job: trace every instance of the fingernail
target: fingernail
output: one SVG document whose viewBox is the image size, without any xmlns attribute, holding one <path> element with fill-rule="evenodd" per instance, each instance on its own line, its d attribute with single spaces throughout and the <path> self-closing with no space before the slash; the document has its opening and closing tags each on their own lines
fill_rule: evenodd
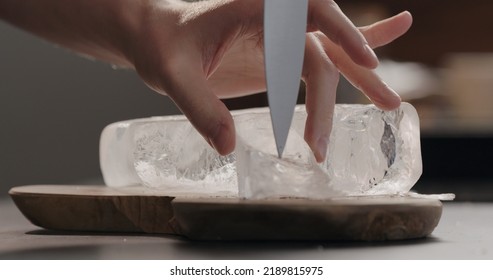
<svg viewBox="0 0 493 280">
<path fill-rule="evenodd" d="M 219 152 L 218 148 L 220 148 L 218 144 L 219 144 L 218 141 L 219 140 L 221 139 L 220 134 L 221 130 L 221 126 L 219 123 L 215 128 L 212 134 L 208 137 L 208 141 L 211 146 L 217 151 Z"/>
<path fill-rule="evenodd" d="M 370 67 L 375 68 L 378 66 L 379 62 L 378 58 L 372 48 L 366 43 L 364 47 L 367 54 L 368 54 L 372 61 L 371 60 L 371 64 L 369 64 Z"/>
<path fill-rule="evenodd" d="M 318 155 L 316 157 L 317 161 L 320 162 L 324 161 L 327 155 L 328 143 L 328 137 L 324 136 L 323 136 L 319 138 L 317 142 L 317 153 Z"/>
<path fill-rule="evenodd" d="M 400 100 L 401 100 L 401 98 L 399 94 L 396 94 L 398 93 L 387 84 L 388 83 L 383 82 L 384 84 L 387 88 L 392 94 L 395 97 Z"/>
<path fill-rule="evenodd" d="M 385 87 L 385 92 L 382 93 L 380 98 L 378 99 L 373 99 L 372 102 L 378 107 L 385 110 L 393 110 L 399 107 L 401 102 L 401 97 L 389 86 L 383 81 L 382 82 L 382 83 Z"/>
<path fill-rule="evenodd" d="M 231 139 L 231 137 L 235 138 L 234 137 L 223 124 L 219 124 L 212 134 L 211 135 L 207 140 L 211 147 L 215 149 L 218 153 L 222 155 L 226 155 L 230 153 L 234 150 L 234 139 Z"/>
<path fill-rule="evenodd" d="M 401 98 L 399 94 L 389 86 L 385 83 L 384 83 L 387 88 L 392 95 L 394 99 L 392 104 L 390 104 L 391 109 L 395 109 L 399 107 L 401 102 Z"/>
</svg>

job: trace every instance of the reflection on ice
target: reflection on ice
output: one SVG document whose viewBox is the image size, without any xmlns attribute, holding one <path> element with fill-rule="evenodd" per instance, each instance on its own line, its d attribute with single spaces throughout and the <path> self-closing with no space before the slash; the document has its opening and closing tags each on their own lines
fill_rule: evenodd
<svg viewBox="0 0 493 280">
<path fill-rule="evenodd" d="M 282 160 L 277 157 L 268 108 L 263 108 L 233 112 L 237 133 L 237 142 L 235 154 L 225 157 L 220 156 L 211 149 L 184 117 L 161 117 L 115 123 L 104 129 L 101 139 L 101 166 L 106 184 L 114 187 L 138 184 L 143 184 L 161 192 L 172 195 L 238 196 L 257 199 L 273 197 L 305 197 L 317 199 L 345 195 L 395 194 L 408 192 L 422 174 L 419 135 L 419 121 L 413 106 L 403 103 L 400 109 L 390 112 L 384 112 L 370 105 L 337 105 L 335 113 L 327 160 L 321 164 L 317 164 L 308 146 L 302 139 L 306 114 L 303 106 L 298 105 Z"/>
</svg>

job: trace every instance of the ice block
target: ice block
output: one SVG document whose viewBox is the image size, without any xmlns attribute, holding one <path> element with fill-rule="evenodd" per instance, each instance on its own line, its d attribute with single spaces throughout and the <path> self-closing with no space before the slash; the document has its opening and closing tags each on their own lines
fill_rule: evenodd
<svg viewBox="0 0 493 280">
<path fill-rule="evenodd" d="M 100 154 L 101 168 L 105 182 L 108 186 L 115 187 L 143 184 L 153 191 L 180 196 L 238 196 L 250 199 L 260 199 L 280 197 L 294 197 L 318 199 L 343 196 L 366 195 L 383 195 L 407 193 L 420 177 L 422 170 L 418 116 L 414 108 L 408 103 L 403 103 L 399 109 L 387 113 L 371 105 L 336 105 L 333 121 L 333 127 L 326 161 L 321 164 L 317 164 L 303 137 L 306 114 L 304 105 L 297 106 L 285 151 L 281 160 L 277 156 L 268 108 L 258 108 L 232 112 L 237 132 L 236 152 L 228 156 L 220 156 L 212 149 L 183 116 L 172 116 L 124 121 L 112 124 L 104 129 L 101 137 Z"/>
</svg>

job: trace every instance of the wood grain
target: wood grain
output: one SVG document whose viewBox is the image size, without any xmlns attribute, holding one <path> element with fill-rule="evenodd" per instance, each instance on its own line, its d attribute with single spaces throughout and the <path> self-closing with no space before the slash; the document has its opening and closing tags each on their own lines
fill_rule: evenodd
<svg viewBox="0 0 493 280">
<path fill-rule="evenodd" d="M 172 197 L 153 192 L 146 188 L 139 186 L 118 189 L 101 186 L 64 186 L 44 185 L 18 187 L 11 189 L 9 193 L 20 210 L 33 224 L 47 229 L 60 230 L 106 232 L 129 232 L 169 234 L 176 234 L 197 240 L 362 240 L 366 241 L 383 240 L 399 240 L 429 236 L 438 224 L 443 209 L 440 200 L 408 197 L 356 197 L 325 200 L 288 199 L 262 200 L 246 200 L 230 198 L 208 198 Z"/>
</svg>

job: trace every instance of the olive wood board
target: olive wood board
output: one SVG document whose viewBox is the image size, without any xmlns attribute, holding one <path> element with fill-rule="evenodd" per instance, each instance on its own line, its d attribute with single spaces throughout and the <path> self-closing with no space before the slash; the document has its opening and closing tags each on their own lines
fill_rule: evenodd
<svg viewBox="0 0 493 280">
<path fill-rule="evenodd" d="M 442 211 L 442 204 L 438 199 L 395 196 L 374 196 L 338 198 L 323 200 L 296 199 L 292 198 L 263 200 L 247 200 L 236 198 L 227 198 L 173 197 L 155 193 L 142 186 L 115 188 L 103 186 L 36 185 L 11 188 L 9 193 L 19 209 L 34 225 L 51 230 L 132 233 L 167 234 L 179 235 L 196 240 L 356 240 L 360 241 L 399 240 L 427 237 L 438 224 Z"/>
</svg>

